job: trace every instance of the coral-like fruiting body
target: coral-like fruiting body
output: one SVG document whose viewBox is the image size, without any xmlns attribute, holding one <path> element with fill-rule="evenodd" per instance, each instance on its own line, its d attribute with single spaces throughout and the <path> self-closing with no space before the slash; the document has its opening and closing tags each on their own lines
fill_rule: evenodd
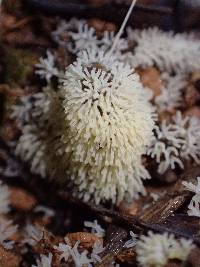
<svg viewBox="0 0 200 267">
<path fill-rule="evenodd" d="M 126 194 L 131 198 L 139 193 L 145 193 L 144 188 L 141 180 L 149 177 L 148 173 L 141 162 L 141 156 L 146 152 L 146 147 L 152 138 L 152 131 L 154 126 L 153 113 L 153 109 L 148 100 L 149 95 L 141 85 L 138 75 L 133 73 L 132 69 L 129 66 L 110 59 L 100 51 L 96 51 L 96 56 L 91 53 L 85 52 L 78 58 L 76 62 L 67 68 L 61 89 L 61 111 L 55 113 L 55 120 L 59 121 L 63 115 L 61 131 L 56 135 L 61 137 L 62 149 L 65 153 L 61 156 L 65 161 L 65 176 L 70 178 L 76 186 L 78 195 L 86 201 L 93 196 L 97 204 L 101 200 L 111 200 L 115 202 L 124 198 Z"/>
<path fill-rule="evenodd" d="M 104 31 L 101 36 L 97 36 L 95 28 L 89 26 L 85 20 L 78 20 L 73 18 L 68 22 L 62 20 L 58 25 L 56 30 L 52 34 L 54 41 L 71 52 L 75 54 L 81 51 L 85 50 L 89 48 L 99 48 L 107 52 L 111 47 L 115 36 L 113 32 Z M 125 51 L 128 47 L 128 43 L 124 38 L 120 38 L 117 45 L 117 52 L 120 57 L 120 51 Z M 67 38 L 67 43 L 66 41 Z"/>
</svg>

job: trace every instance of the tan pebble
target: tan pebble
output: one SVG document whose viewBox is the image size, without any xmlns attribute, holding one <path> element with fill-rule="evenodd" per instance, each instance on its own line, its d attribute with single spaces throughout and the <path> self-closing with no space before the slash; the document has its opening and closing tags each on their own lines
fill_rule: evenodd
<svg viewBox="0 0 200 267">
<path fill-rule="evenodd" d="M 122 201 L 119 205 L 119 207 L 118 207 L 120 211 L 120 212 L 131 215 L 136 215 L 138 212 L 140 208 L 140 205 L 135 201 L 131 203 L 128 203 L 124 201 Z"/>
<path fill-rule="evenodd" d="M 103 239 L 102 238 L 95 235 L 95 234 L 84 232 L 78 232 L 74 233 L 70 233 L 66 236 L 69 240 L 71 245 L 74 246 L 77 241 L 80 241 L 80 247 L 81 245 L 84 249 L 88 249 L 92 247 L 96 241 L 101 241 L 99 242 L 103 243 Z"/>
<path fill-rule="evenodd" d="M 163 84 L 160 73 L 157 69 L 153 67 L 148 67 L 150 68 L 142 69 L 138 69 L 137 72 L 139 75 L 141 79 L 142 84 L 146 87 L 150 88 L 155 96 L 156 96 L 160 95 Z"/>
<path fill-rule="evenodd" d="M 32 209 L 37 203 L 37 201 L 35 197 L 31 194 L 23 189 L 16 187 L 12 187 L 10 188 L 11 198 L 10 196 L 11 201 L 11 205 L 16 208 L 21 210 L 28 211 Z"/>
</svg>

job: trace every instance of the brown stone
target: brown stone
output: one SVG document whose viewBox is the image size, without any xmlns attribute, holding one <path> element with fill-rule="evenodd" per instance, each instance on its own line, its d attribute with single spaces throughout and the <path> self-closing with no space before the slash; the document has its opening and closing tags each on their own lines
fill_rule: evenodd
<svg viewBox="0 0 200 267">
<path fill-rule="evenodd" d="M 150 68 L 142 69 L 138 69 L 137 72 L 139 75 L 141 79 L 142 84 L 146 87 L 150 88 L 155 96 L 156 96 L 160 95 L 163 84 L 160 73 L 157 69 L 153 67 L 148 67 Z"/>
<path fill-rule="evenodd" d="M 16 187 L 11 187 L 10 189 L 11 195 L 10 200 L 11 198 L 11 205 L 17 209 L 25 211 L 28 211 L 32 209 L 37 203 L 37 201 L 35 197 L 31 194 L 23 189 Z"/>
<path fill-rule="evenodd" d="M 80 246 L 84 248 L 84 249 L 88 249 L 93 247 L 93 246 L 96 241 L 101 241 L 99 242 L 103 243 L 103 239 L 94 234 L 85 232 L 78 232 L 74 233 L 70 233 L 65 236 L 69 239 L 70 243 L 70 245 L 74 246 L 77 241 L 80 241 Z"/>
</svg>

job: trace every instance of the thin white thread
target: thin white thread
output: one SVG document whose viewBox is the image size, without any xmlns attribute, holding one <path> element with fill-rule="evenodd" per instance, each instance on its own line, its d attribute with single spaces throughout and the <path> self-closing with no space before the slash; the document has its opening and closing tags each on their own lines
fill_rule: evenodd
<svg viewBox="0 0 200 267">
<path fill-rule="evenodd" d="M 116 47 L 117 44 L 123 32 L 127 22 L 136 3 L 137 0 L 133 0 L 131 5 L 122 24 L 119 31 L 118 32 L 114 40 L 113 44 L 109 53 L 111 55 Z"/>
</svg>

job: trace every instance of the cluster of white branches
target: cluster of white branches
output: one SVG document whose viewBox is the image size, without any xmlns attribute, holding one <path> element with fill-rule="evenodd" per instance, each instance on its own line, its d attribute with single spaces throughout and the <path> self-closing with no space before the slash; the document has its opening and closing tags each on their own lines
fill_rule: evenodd
<svg viewBox="0 0 200 267">
<path fill-rule="evenodd" d="M 44 88 L 42 92 L 36 93 L 35 94 L 22 97 L 20 102 L 13 107 L 13 111 L 11 117 L 15 119 L 21 127 L 22 133 L 16 145 L 15 154 L 21 158 L 24 161 L 29 163 L 31 167 L 31 171 L 36 174 L 38 174 L 45 178 L 46 174 L 46 165 L 44 159 L 44 155 L 46 135 L 48 135 L 48 131 L 47 127 L 48 123 L 48 117 L 47 115 L 49 110 L 50 98 L 49 96 L 50 92 L 50 88 Z"/>
<path fill-rule="evenodd" d="M 24 125 L 31 124 L 31 123 L 40 125 L 45 123 L 47 118 L 46 119 L 46 115 L 49 109 L 49 103 L 50 103 L 49 99 L 49 95 L 50 91 L 49 87 L 45 87 L 47 88 L 43 88 L 43 91 L 29 95 L 23 96 L 20 98 L 19 102 L 15 104 L 12 108 L 11 118 L 15 119 L 22 128 Z"/>
<path fill-rule="evenodd" d="M 161 79 L 163 80 L 164 85 L 161 89 L 161 94 L 155 97 L 155 103 L 157 107 L 159 112 L 166 111 L 173 111 L 173 109 L 175 109 L 180 108 L 183 104 L 183 94 L 185 87 L 186 89 L 187 81 L 188 76 L 187 78 L 185 75 L 181 74 L 177 74 L 173 76 L 168 74 L 167 72 L 163 72 L 161 75 Z"/>
<path fill-rule="evenodd" d="M 188 190 L 196 194 L 192 197 L 192 198 L 188 207 L 188 214 L 189 216 L 193 216 L 200 217 L 200 177 L 197 177 L 197 184 L 195 185 L 190 182 L 189 183 L 185 181 L 181 183 L 183 183 L 183 184 L 187 189 Z"/>
<path fill-rule="evenodd" d="M 141 30 L 133 30 L 130 28 L 127 30 L 129 46 L 134 48 L 131 56 L 130 52 L 126 57 L 126 58 L 133 67 L 142 67 L 155 66 L 159 68 L 159 70 L 170 73 L 178 73 L 187 74 L 199 70 L 200 60 L 199 53 L 200 55 L 200 45 L 199 40 L 195 38 L 193 34 L 175 34 L 172 32 L 165 32 L 155 27 Z"/>
<path fill-rule="evenodd" d="M 172 73 L 178 73 L 187 74 L 195 71 L 199 69 L 200 61 L 199 57 L 200 49 L 200 45 L 198 40 L 196 40 L 193 34 L 175 34 L 172 32 L 165 32 L 155 27 L 142 30 L 134 30 L 130 28 L 127 29 L 128 41 L 122 37 L 118 43 L 115 51 L 119 59 L 127 62 L 134 67 L 140 67 L 157 66 L 162 71 Z M 106 51 L 111 48 L 114 38 L 114 32 L 103 32 L 101 37 L 97 36 L 95 29 L 89 26 L 85 20 L 72 19 L 68 22 L 62 21 L 57 25 L 57 30 L 52 33 L 53 39 L 60 45 L 66 48 L 70 51 L 74 53 L 90 48 L 97 47 Z"/>
<path fill-rule="evenodd" d="M 128 63 L 134 68 L 139 67 L 146 68 L 144 67 L 155 66 L 163 73 L 162 76 L 165 85 L 162 89 L 161 95 L 157 96 L 155 103 L 160 111 L 169 110 L 180 107 L 183 99 L 182 94 L 186 84 L 187 75 L 199 69 L 200 61 L 200 48 L 199 41 L 195 39 L 194 34 L 175 34 L 172 32 L 165 32 L 156 28 L 150 28 L 142 30 L 135 30 L 128 28 L 127 33 L 128 37 L 127 40 L 123 38 L 120 39 L 115 50 L 115 55 L 120 61 Z M 105 51 L 109 50 L 113 44 L 114 36 L 114 32 L 104 32 L 101 38 L 97 36 L 94 28 L 89 26 L 85 20 L 79 20 L 73 19 L 68 22 L 62 20 L 57 29 L 52 35 L 54 40 L 75 54 L 88 48 L 100 48 Z M 69 37 L 67 41 L 60 38 L 64 35 Z"/>
<path fill-rule="evenodd" d="M 52 34 L 53 39 L 61 46 L 66 48 L 71 52 L 75 54 L 86 49 L 93 48 L 99 48 L 107 52 L 111 47 L 113 43 L 114 37 L 114 32 L 103 31 L 102 36 L 97 36 L 96 31 L 93 27 L 89 26 L 85 20 L 78 20 L 74 18 L 67 22 L 63 20 L 58 24 L 56 31 L 55 30 Z M 121 38 L 118 43 L 116 49 L 119 56 L 121 51 L 125 51 L 128 47 L 128 43 L 125 39 Z"/>
<path fill-rule="evenodd" d="M 31 246 L 35 246 L 43 237 L 43 230 L 38 227 L 35 226 L 29 223 L 25 226 L 24 231 L 24 236 L 23 243 L 29 244 Z"/>
<path fill-rule="evenodd" d="M 127 241 L 126 242 L 124 246 L 126 248 L 132 248 L 136 246 L 138 239 L 138 235 L 134 234 L 131 230 L 130 233 L 131 238 Z"/>
<path fill-rule="evenodd" d="M 97 220 L 94 220 L 94 222 L 86 221 L 84 222 L 84 226 L 90 228 L 91 228 L 91 233 L 92 233 L 98 236 L 99 237 L 104 237 L 105 233 L 105 230 L 98 224 Z"/>
<path fill-rule="evenodd" d="M 75 266 L 76 267 L 81 267 L 83 266 L 92 267 L 94 263 L 101 262 L 101 259 L 99 255 L 99 254 L 103 252 L 104 248 L 103 247 L 102 242 L 98 241 L 95 242 L 92 249 L 92 252 L 90 253 L 86 250 L 79 252 L 79 248 L 80 241 L 77 241 L 73 247 L 70 244 L 69 246 L 69 241 L 66 237 L 65 239 L 65 243 L 59 243 L 59 245 L 58 246 L 54 246 L 54 248 L 60 255 L 60 261 L 63 260 L 66 262 L 73 262 Z"/>
<path fill-rule="evenodd" d="M 52 267 L 52 260 L 53 256 L 52 253 L 49 253 L 48 256 L 42 254 L 40 255 L 40 259 L 37 259 L 36 262 L 37 265 L 32 265 L 32 267 Z"/>
<path fill-rule="evenodd" d="M 200 161 L 200 121 L 195 117 L 183 117 L 180 111 L 172 118 L 172 123 L 168 123 L 163 120 L 159 127 L 155 128 L 155 137 L 152 143 L 147 152 L 147 154 L 154 158 L 159 165 L 158 168 L 158 172 L 162 174 L 169 168 L 173 169 L 177 166 L 184 168 L 183 160 L 192 160 L 199 165 Z"/>
<path fill-rule="evenodd" d="M 169 260 L 179 260 L 184 262 L 189 254 L 192 248 L 194 247 L 191 240 L 187 240 L 182 238 L 178 240 L 176 240 L 173 234 L 163 233 L 165 234 L 155 234 L 150 231 L 147 236 L 142 235 L 138 241 L 136 247 L 137 256 L 137 260 L 140 266 L 145 267 L 159 266 L 160 267 L 165 266 Z"/>
<path fill-rule="evenodd" d="M 46 79 L 47 83 L 50 83 L 51 78 L 54 76 L 58 77 L 60 74 L 60 72 L 56 66 L 55 57 L 55 56 L 51 51 L 47 50 L 46 57 L 46 58 L 41 57 L 39 60 L 39 63 L 36 64 L 36 74 L 40 75 L 42 78 Z"/>
</svg>

